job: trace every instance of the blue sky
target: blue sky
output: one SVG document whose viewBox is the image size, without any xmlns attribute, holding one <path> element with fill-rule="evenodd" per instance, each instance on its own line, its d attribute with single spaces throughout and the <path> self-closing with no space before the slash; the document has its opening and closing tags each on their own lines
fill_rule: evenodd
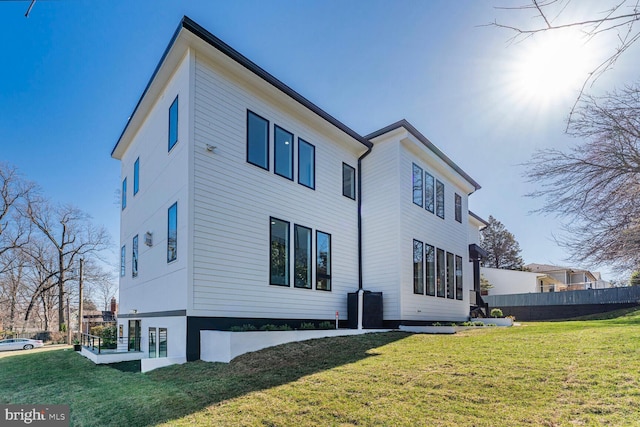
<svg viewBox="0 0 640 427">
<path fill-rule="evenodd" d="M 525 262 L 565 264 L 566 254 L 552 240 L 560 231 L 558 219 L 528 213 L 542 204 L 523 195 L 536 188 L 523 180 L 524 165 L 536 148 L 566 147 L 574 141 L 563 134 L 566 118 L 583 78 L 579 74 L 563 86 L 569 95 L 554 90 L 544 96 L 538 88 L 529 92 L 518 68 L 532 54 L 533 40 L 510 45 L 508 31 L 482 26 L 494 20 L 525 23 L 532 17 L 494 8 L 511 2 L 461 0 L 337 1 L 174 1 L 38 0 L 27 19 L 24 15 L 30 1 L 0 1 L 1 64 L 0 71 L 0 160 L 16 166 L 26 178 L 40 183 L 44 193 L 57 202 L 77 205 L 110 231 L 115 242 L 112 258 L 115 265 L 119 231 L 119 163 L 109 155 L 182 16 L 187 15 L 317 105 L 359 133 L 367 134 L 405 117 L 409 121 L 484 187 L 470 197 L 470 209 L 483 217 L 494 216 L 517 236 Z M 631 51 L 595 85 L 594 92 L 632 81 L 640 51 Z M 594 43 L 588 45 L 589 56 L 601 48 Z"/>
</svg>

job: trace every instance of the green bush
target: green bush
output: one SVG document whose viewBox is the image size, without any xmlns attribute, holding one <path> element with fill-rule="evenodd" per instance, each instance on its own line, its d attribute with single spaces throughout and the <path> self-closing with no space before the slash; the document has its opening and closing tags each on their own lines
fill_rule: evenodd
<svg viewBox="0 0 640 427">
<path fill-rule="evenodd" d="M 442 324 L 440 322 L 436 322 L 431 325 L 433 326 L 442 326 Z"/>
<path fill-rule="evenodd" d="M 304 330 L 312 330 L 317 328 L 313 322 L 302 322 L 299 329 Z"/>
<path fill-rule="evenodd" d="M 485 325 L 485 323 L 481 321 L 476 321 L 472 322 L 472 325 L 475 326 L 484 327 Z"/>
<path fill-rule="evenodd" d="M 475 322 L 468 321 L 466 321 L 462 323 L 462 326 L 474 326 L 473 322 L 474 323 Z"/>
<path fill-rule="evenodd" d="M 335 323 L 330 321 L 322 321 L 324 322 L 320 322 L 318 328 L 324 330 L 335 329 Z"/>
<path fill-rule="evenodd" d="M 503 317 L 503 313 L 501 309 L 497 308 L 491 309 L 490 316 L 494 318 Z"/>
</svg>

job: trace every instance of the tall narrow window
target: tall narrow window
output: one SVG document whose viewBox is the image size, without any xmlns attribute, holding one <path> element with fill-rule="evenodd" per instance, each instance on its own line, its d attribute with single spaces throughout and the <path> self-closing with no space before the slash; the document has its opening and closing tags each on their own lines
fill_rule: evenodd
<svg viewBox="0 0 640 427">
<path fill-rule="evenodd" d="M 424 294 L 424 274 L 423 247 L 423 243 L 417 240 L 413 240 L 413 292 L 416 294 Z"/>
<path fill-rule="evenodd" d="M 270 285 L 290 286 L 289 273 L 289 222 L 271 218 L 270 221 Z"/>
<path fill-rule="evenodd" d="M 463 300 L 463 276 L 462 257 L 456 255 L 455 259 L 455 263 L 456 297 L 457 300 Z"/>
<path fill-rule="evenodd" d="M 286 178 L 293 180 L 293 134 L 283 129 L 276 125 L 274 135 L 274 167 L 275 173 Z"/>
<path fill-rule="evenodd" d="M 178 140 L 178 95 L 175 99 L 169 109 L 169 118 L 168 141 L 168 152 L 174 147 Z"/>
<path fill-rule="evenodd" d="M 456 221 L 461 223 L 462 221 L 462 199 L 460 195 L 456 193 L 455 196 L 455 219 Z"/>
<path fill-rule="evenodd" d="M 121 207 L 123 211 L 126 207 L 127 201 L 127 179 L 126 176 L 122 182 L 121 202 Z"/>
<path fill-rule="evenodd" d="M 269 169 L 269 122 L 265 119 L 250 111 L 247 111 L 247 162 L 255 165 L 267 170 Z"/>
<path fill-rule="evenodd" d="M 317 231 L 316 234 L 316 254 L 317 258 L 316 275 L 317 280 L 316 285 L 316 290 L 324 290 L 331 291 L 331 235 L 323 232 Z"/>
<path fill-rule="evenodd" d="M 343 195 L 354 200 L 356 199 L 356 177 L 355 168 L 343 163 L 342 171 Z"/>
<path fill-rule="evenodd" d="M 168 210 L 168 221 L 167 244 L 167 262 L 171 262 L 177 260 L 177 201 Z"/>
<path fill-rule="evenodd" d="M 311 229 L 298 225 L 294 225 L 294 258 L 295 266 L 294 275 L 295 273 L 294 284 L 295 287 L 312 289 L 312 268 Z"/>
<path fill-rule="evenodd" d="M 156 337 L 157 330 L 154 326 L 154 328 L 149 327 L 148 346 L 148 353 L 149 353 L 148 357 L 151 358 L 155 358 L 157 357 L 156 350 L 156 344 L 157 346 Z"/>
<path fill-rule="evenodd" d="M 445 204 L 444 191 L 444 184 L 438 180 L 436 180 L 436 215 L 444 220 L 445 216 L 445 207 L 444 202 Z"/>
<path fill-rule="evenodd" d="M 420 167 L 413 163 L 412 172 L 412 177 L 413 199 L 413 203 L 414 203 L 422 207 L 423 205 L 423 171 Z"/>
<path fill-rule="evenodd" d="M 137 277 L 138 275 L 138 235 L 133 236 L 132 249 L 132 277 Z"/>
<path fill-rule="evenodd" d="M 425 203 L 424 205 L 425 209 L 434 214 L 434 197 L 435 193 L 434 188 L 434 177 L 426 171 L 425 174 Z"/>
<path fill-rule="evenodd" d="M 454 267 L 455 269 L 454 260 L 454 256 L 451 252 L 447 252 L 447 277 L 446 281 L 447 287 L 447 298 L 452 299 L 455 297 L 455 274 Z"/>
<path fill-rule="evenodd" d="M 126 273 L 126 246 L 123 245 L 121 248 L 121 253 L 120 268 L 121 266 L 120 275 L 122 277 L 124 277 Z"/>
<path fill-rule="evenodd" d="M 315 189 L 315 147 L 298 137 L 298 182 L 303 185 L 312 189 Z"/>
<path fill-rule="evenodd" d="M 137 158 L 134 164 L 134 171 L 133 194 L 136 195 L 139 190 L 139 158 Z"/>
<path fill-rule="evenodd" d="M 437 270 L 437 296 L 444 298 L 446 295 L 446 289 L 445 258 L 445 252 L 441 249 L 437 249 L 437 262 L 436 266 Z"/>
<path fill-rule="evenodd" d="M 436 265 L 435 260 L 435 254 L 434 247 L 430 245 L 425 245 L 426 271 L 426 293 L 431 296 L 435 296 L 436 291 L 435 287 L 436 279 L 435 275 L 436 273 L 435 269 Z"/>
<path fill-rule="evenodd" d="M 168 340 L 167 333 L 167 328 L 159 328 L 158 347 L 158 357 L 167 357 L 167 344 Z"/>
</svg>

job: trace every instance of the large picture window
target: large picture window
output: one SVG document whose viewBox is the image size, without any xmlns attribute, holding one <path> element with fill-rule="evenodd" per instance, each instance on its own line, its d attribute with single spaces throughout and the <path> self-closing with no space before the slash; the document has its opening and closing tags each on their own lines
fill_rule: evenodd
<svg viewBox="0 0 640 427">
<path fill-rule="evenodd" d="M 444 220 L 445 217 L 445 211 L 444 184 L 438 180 L 436 180 L 436 215 Z"/>
<path fill-rule="evenodd" d="M 178 140 L 178 95 L 175 99 L 169 109 L 169 117 L 168 140 L 168 152 L 174 147 Z"/>
<path fill-rule="evenodd" d="M 177 201 L 168 210 L 168 221 L 167 244 L 167 262 L 171 262 L 177 260 Z"/>
<path fill-rule="evenodd" d="M 293 134 L 275 125 L 274 138 L 274 169 L 275 173 L 288 179 L 293 180 Z"/>
<path fill-rule="evenodd" d="M 462 197 L 458 194 L 456 193 L 454 197 L 455 197 L 454 204 L 455 202 L 455 219 L 456 221 L 461 223 L 462 221 Z"/>
<path fill-rule="evenodd" d="M 454 256 L 451 252 L 447 252 L 447 277 L 446 281 L 447 287 L 447 298 L 452 299 L 455 297 L 455 287 Z"/>
<path fill-rule="evenodd" d="M 290 286 L 289 273 L 289 222 L 283 221 L 272 217 L 270 220 L 270 285 Z"/>
<path fill-rule="evenodd" d="M 342 171 L 343 195 L 351 199 L 356 200 L 356 173 L 355 168 L 343 163 Z"/>
<path fill-rule="evenodd" d="M 435 253 L 434 246 L 429 245 L 425 245 L 426 274 L 426 291 L 427 295 L 435 296 L 436 292 L 436 286 L 435 288 L 436 278 L 436 266 Z"/>
<path fill-rule="evenodd" d="M 316 272 L 316 289 L 331 291 L 331 235 L 318 231 L 316 233 L 316 255 L 317 259 Z"/>
<path fill-rule="evenodd" d="M 157 330 L 155 327 L 151 328 L 150 326 L 149 330 L 148 341 L 148 353 L 149 353 L 148 357 L 151 358 L 156 358 L 157 356 L 156 350 L 157 340 Z"/>
<path fill-rule="evenodd" d="M 126 246 L 123 245 L 121 248 L 120 270 L 120 277 L 124 277 L 126 273 Z"/>
<path fill-rule="evenodd" d="M 425 201 L 424 206 L 427 211 L 434 213 L 434 197 L 435 193 L 434 188 L 434 177 L 426 171 L 425 173 L 424 183 L 425 191 Z"/>
<path fill-rule="evenodd" d="M 311 243 L 312 233 L 311 229 L 298 225 L 294 225 L 294 248 L 295 270 L 294 287 L 312 289 L 312 254 Z"/>
<path fill-rule="evenodd" d="M 250 163 L 265 169 L 269 170 L 269 122 L 265 119 L 250 111 L 247 111 L 247 161 Z"/>
<path fill-rule="evenodd" d="M 441 249 L 437 249 L 437 262 L 436 264 L 437 274 L 436 278 L 437 282 L 437 296 L 444 298 L 446 295 L 446 285 L 445 262 L 445 252 Z"/>
<path fill-rule="evenodd" d="M 423 205 L 423 171 L 420 167 L 415 164 L 412 164 L 412 177 L 413 199 L 413 203 L 422 207 Z"/>
<path fill-rule="evenodd" d="M 302 139 L 298 138 L 298 182 L 303 185 L 312 189 L 315 189 L 315 147 Z"/>
<path fill-rule="evenodd" d="M 132 277 L 137 277 L 138 275 L 138 235 L 133 236 L 132 247 Z"/>
<path fill-rule="evenodd" d="M 424 272 L 423 247 L 423 243 L 417 240 L 413 240 L 413 292 L 416 294 L 424 294 Z"/>
<path fill-rule="evenodd" d="M 462 257 L 456 255 L 455 260 L 455 269 L 456 291 L 456 300 L 463 300 L 463 274 Z"/>
</svg>

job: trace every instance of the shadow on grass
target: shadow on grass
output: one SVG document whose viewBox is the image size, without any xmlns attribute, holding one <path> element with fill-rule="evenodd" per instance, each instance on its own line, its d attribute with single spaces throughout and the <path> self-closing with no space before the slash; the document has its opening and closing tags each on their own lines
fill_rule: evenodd
<svg viewBox="0 0 640 427">
<path fill-rule="evenodd" d="M 148 420 L 152 423 L 163 422 L 182 417 L 211 405 L 249 393 L 267 389 L 295 381 L 302 377 L 366 359 L 377 355 L 374 349 L 408 337 L 412 334 L 397 332 L 373 333 L 355 336 L 327 338 L 286 344 L 239 356 L 228 364 L 197 361 L 156 370 L 144 375 L 161 387 L 172 387 L 184 395 L 183 407 L 178 408 L 174 407 L 172 413 L 158 414 L 157 409 L 148 412 Z"/>
</svg>

